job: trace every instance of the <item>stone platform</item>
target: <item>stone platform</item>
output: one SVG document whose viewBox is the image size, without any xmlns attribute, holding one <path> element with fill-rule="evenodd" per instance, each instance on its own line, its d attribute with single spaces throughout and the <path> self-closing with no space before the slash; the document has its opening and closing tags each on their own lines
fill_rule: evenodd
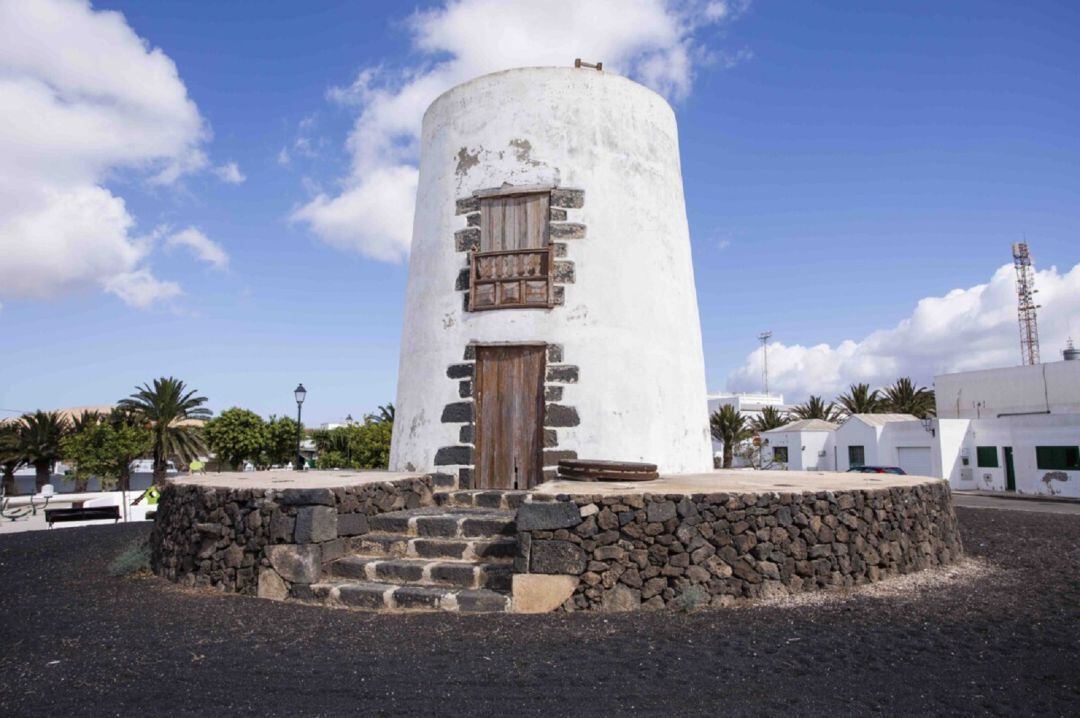
<svg viewBox="0 0 1080 718">
<path fill-rule="evenodd" d="M 962 552 L 947 482 L 924 477 L 818 472 L 717 471 L 705 474 L 664 476 L 655 481 L 626 483 L 545 482 L 530 492 L 458 490 L 451 475 L 379 472 L 268 472 L 211 474 L 176 479 L 162 494 L 152 540 L 154 571 L 174 581 L 251 595 L 367 609 L 476 611 L 631 610 L 642 608 L 690 609 L 810 590 L 853 586 L 955 561 Z"/>
</svg>

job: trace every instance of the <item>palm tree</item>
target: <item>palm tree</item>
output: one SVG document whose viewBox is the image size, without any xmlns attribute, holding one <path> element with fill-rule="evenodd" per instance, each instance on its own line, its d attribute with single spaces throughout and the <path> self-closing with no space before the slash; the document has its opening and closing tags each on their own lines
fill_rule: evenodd
<svg viewBox="0 0 1080 718">
<path fill-rule="evenodd" d="M 377 412 L 373 417 L 375 422 L 380 423 L 393 423 L 395 418 L 395 408 L 392 402 L 387 404 L 378 406 Z"/>
<path fill-rule="evenodd" d="M 70 432 L 70 422 L 59 412 L 46 412 L 39 410 L 31 414 L 26 414 L 22 416 L 19 428 L 19 445 L 25 461 L 35 467 L 35 489 L 38 494 L 49 481 L 56 462 L 61 458 L 61 440 Z"/>
<path fill-rule="evenodd" d="M 868 383 L 850 384 L 848 392 L 837 397 L 836 401 L 847 414 L 880 413 L 884 409 L 882 399 L 878 390 L 871 390 Z"/>
<path fill-rule="evenodd" d="M 892 412 L 910 414 L 920 418 L 933 417 L 936 413 L 935 396 L 933 390 L 923 387 L 919 387 L 908 377 L 901 377 L 893 385 L 884 389 L 883 401 L 887 409 Z"/>
<path fill-rule="evenodd" d="M 71 418 L 71 432 L 76 433 L 83 429 L 100 422 L 103 418 L 101 413 L 93 410 L 84 410 L 78 415 Z"/>
<path fill-rule="evenodd" d="M 773 406 L 766 406 L 762 408 L 761 415 L 752 419 L 751 424 L 753 431 L 760 433 L 785 425 L 788 421 L 788 416 Z"/>
<path fill-rule="evenodd" d="M 190 461 L 206 450 L 205 443 L 200 430 L 190 421 L 208 419 L 212 413 L 202 406 L 208 399 L 196 395 L 196 390 L 188 390 L 184 382 L 172 377 L 164 377 L 154 380 L 152 386 L 148 384 L 136 388 L 135 393 L 119 402 L 119 408 L 132 412 L 141 421 L 147 424 L 152 434 L 153 480 L 156 485 L 165 481 L 168 460 L 173 456 L 185 462 Z"/>
<path fill-rule="evenodd" d="M 736 445 L 752 437 L 753 432 L 746 422 L 745 417 L 731 405 L 724 405 L 710 416 L 710 428 L 713 439 L 723 443 L 723 457 L 722 468 L 731 468 L 734 449 Z"/>
<path fill-rule="evenodd" d="M 19 423 L 13 420 L 6 420 L 0 423 L 0 467 L 3 473 L 2 486 L 4 496 L 14 496 L 17 492 L 14 473 L 25 461 L 20 445 L 19 434 Z"/>
<path fill-rule="evenodd" d="M 841 413 L 832 401 L 826 404 L 820 396 L 811 395 L 806 403 L 796 405 L 792 410 L 790 414 L 798 419 L 818 419 L 830 422 L 837 422 L 842 418 Z"/>
</svg>

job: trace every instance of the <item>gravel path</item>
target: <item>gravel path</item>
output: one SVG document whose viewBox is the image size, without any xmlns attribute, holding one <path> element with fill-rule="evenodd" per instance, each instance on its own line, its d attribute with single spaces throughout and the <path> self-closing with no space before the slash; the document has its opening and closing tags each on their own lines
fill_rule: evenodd
<svg viewBox="0 0 1080 718">
<path fill-rule="evenodd" d="M 775 605 L 688 614 L 661 613 L 523 616 L 381 615 L 290 605 L 184 590 L 155 578 L 112 578 L 104 572 L 109 560 L 148 529 L 135 524 L 0 536 L 0 715 L 344 715 L 677 715 L 794 713 L 968 713 L 1076 715 L 1080 702 L 1080 518 L 1065 515 L 958 509 L 969 561 L 952 570 L 909 577 L 850 595 L 807 595 Z"/>
</svg>

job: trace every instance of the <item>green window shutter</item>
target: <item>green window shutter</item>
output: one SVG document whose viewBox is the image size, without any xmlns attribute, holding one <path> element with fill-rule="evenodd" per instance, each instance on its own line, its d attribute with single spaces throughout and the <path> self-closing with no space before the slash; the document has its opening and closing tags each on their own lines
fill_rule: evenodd
<svg viewBox="0 0 1080 718">
<path fill-rule="evenodd" d="M 1048 447 L 1036 446 L 1036 453 L 1037 467 L 1041 470 L 1055 470 L 1080 471 L 1080 447 L 1072 446 L 1052 446 Z"/>
<path fill-rule="evenodd" d="M 999 467 L 998 454 L 997 446 L 979 446 L 976 448 L 977 458 L 977 466 L 983 468 L 995 468 Z"/>
</svg>

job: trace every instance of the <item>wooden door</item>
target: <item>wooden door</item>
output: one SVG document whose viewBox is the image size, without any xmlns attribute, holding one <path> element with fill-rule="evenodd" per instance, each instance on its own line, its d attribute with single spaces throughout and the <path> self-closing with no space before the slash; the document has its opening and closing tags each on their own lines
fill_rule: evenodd
<svg viewBox="0 0 1080 718">
<path fill-rule="evenodd" d="M 476 347 L 475 393 L 476 409 L 475 442 L 476 449 L 474 487 L 486 489 L 528 489 L 542 482 L 543 388 L 546 348 L 542 346 L 506 346 Z"/>
<path fill-rule="evenodd" d="M 525 195 L 485 198 L 481 199 L 481 243 L 480 248 L 481 252 L 525 249 L 534 249 L 548 246 L 549 193 L 538 193 Z"/>
</svg>

